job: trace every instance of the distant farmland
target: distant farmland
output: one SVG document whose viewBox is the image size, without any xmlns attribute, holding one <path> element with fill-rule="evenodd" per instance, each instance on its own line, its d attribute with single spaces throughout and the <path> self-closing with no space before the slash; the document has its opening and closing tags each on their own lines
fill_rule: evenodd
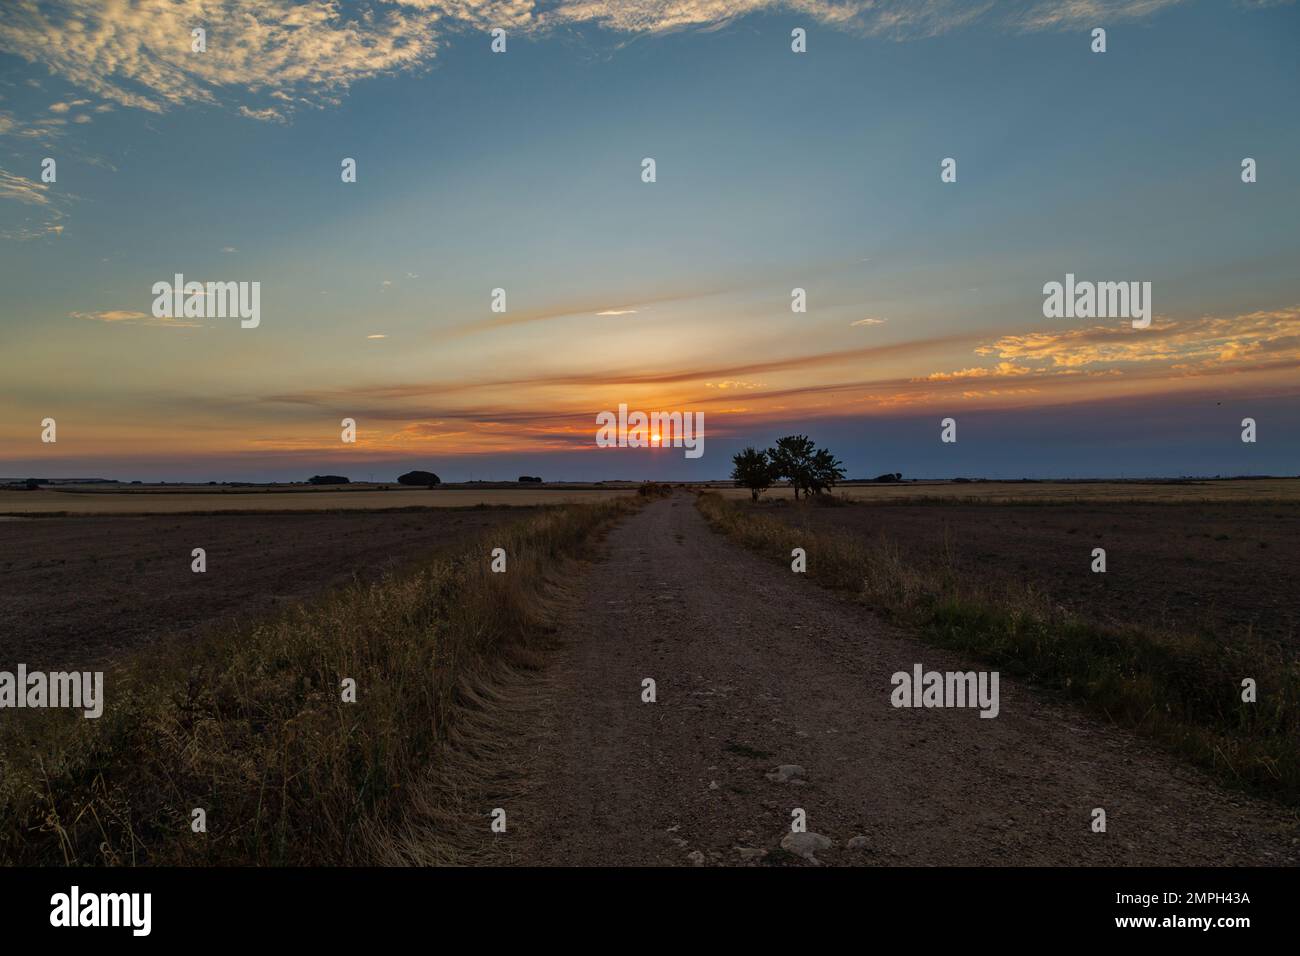
<svg viewBox="0 0 1300 956">
<path fill-rule="evenodd" d="M 1077 502 L 1088 501 L 1108 502 L 1127 501 L 1155 502 L 1238 501 L 1300 501 L 1300 478 L 1263 478 L 1255 479 L 1164 481 L 972 481 L 968 482 L 936 481 L 848 484 L 835 488 L 835 495 L 855 500 L 870 501 L 978 500 L 1012 502 L 1057 501 Z M 713 487 L 726 498 L 750 497 L 747 490 L 717 483 Z M 774 487 L 763 494 L 762 499 L 793 499 L 792 490 L 784 487 Z"/>
<path fill-rule="evenodd" d="M 0 488 L 0 516 L 48 515 L 62 513 L 82 515 L 364 510 L 369 511 L 421 508 L 512 507 L 596 502 L 634 493 L 637 482 L 612 482 L 604 484 L 560 483 L 526 488 L 503 482 L 478 486 L 449 484 L 432 489 L 364 484 L 318 488 L 306 485 L 242 486 L 92 484 L 49 487 L 36 491 Z M 846 483 L 835 489 L 835 495 L 857 501 L 899 503 L 982 501 L 1011 503 L 1088 502 L 1300 502 L 1300 478 L 1165 481 L 921 481 L 893 483 Z M 749 498 L 749 491 L 719 480 L 688 486 L 712 489 L 729 498 Z M 763 500 L 793 500 L 792 490 L 778 485 L 763 493 Z"/>
<path fill-rule="evenodd" d="M 600 488 L 589 486 L 567 486 L 534 488 L 498 487 L 483 488 L 443 487 L 434 489 L 363 486 L 344 491 L 337 485 L 326 491 L 300 486 L 242 488 L 226 486 L 151 486 L 98 485 L 92 486 L 67 486 L 30 491 L 11 489 L 0 489 L 0 515 L 97 514 L 166 514 L 223 512 L 335 511 L 340 510 L 395 510 L 413 508 L 461 508 L 481 506 L 530 506 L 596 502 L 633 493 L 634 485 Z"/>
</svg>

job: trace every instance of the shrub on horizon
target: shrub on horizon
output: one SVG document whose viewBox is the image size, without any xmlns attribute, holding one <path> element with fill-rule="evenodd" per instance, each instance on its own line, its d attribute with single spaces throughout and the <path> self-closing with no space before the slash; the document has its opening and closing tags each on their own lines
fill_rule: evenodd
<svg viewBox="0 0 1300 956">
<path fill-rule="evenodd" d="M 407 486 L 425 486 L 431 488 L 437 485 L 441 484 L 441 479 L 435 474 L 431 472 L 419 470 L 415 470 L 399 476 L 397 480 L 399 484 Z"/>
</svg>

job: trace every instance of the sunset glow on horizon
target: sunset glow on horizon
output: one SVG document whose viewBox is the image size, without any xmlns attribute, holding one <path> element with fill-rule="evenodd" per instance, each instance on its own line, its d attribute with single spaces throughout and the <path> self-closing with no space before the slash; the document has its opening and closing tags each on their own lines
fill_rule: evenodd
<svg viewBox="0 0 1300 956">
<path fill-rule="evenodd" d="M 1112 40 L 1104 58 L 1088 52 L 1087 27 L 1065 4 L 1042 3 L 1033 22 L 999 11 L 975 18 L 939 3 L 926 20 L 896 24 L 864 3 L 845 19 L 740 2 L 682 24 L 564 10 L 513 25 L 508 54 L 490 54 L 483 22 L 424 23 L 440 4 L 343 4 L 338 29 L 374 30 L 375 47 L 292 46 L 279 72 L 258 73 L 257 37 L 222 37 L 163 77 L 136 62 L 147 50 L 54 55 L 76 22 L 90 28 L 141 13 L 70 0 L 35 9 L 21 3 L 0 22 L 0 278 L 4 292 L 0 476 L 286 481 L 325 471 L 358 477 L 432 466 L 448 480 L 536 473 L 552 478 L 725 478 L 735 451 L 799 431 L 831 446 L 853 475 L 1295 474 L 1300 468 L 1300 199 L 1284 168 L 1300 145 L 1294 118 L 1296 7 L 1248 9 L 1193 2 L 1099 4 Z M 595 447 L 595 416 L 619 407 L 704 412 L 710 448 L 701 459 Z M 260 326 L 241 329 L 238 318 L 155 317 L 150 286 L 178 274 L 202 282 L 260 282 Z M 1044 285 L 1066 278 L 1151 282 L 1152 320 L 1044 317 Z M 939 419 L 969 421 L 956 450 L 938 447 Z M 1243 416 L 1260 421 L 1259 447 L 1243 449 L 1236 436 Z M 809 27 L 809 54 L 789 54 L 790 25 Z M 1228 19 L 1234 32 L 1220 47 L 1200 42 Z M 41 445 L 40 422 L 58 420 L 58 444 Z M 342 419 L 357 421 L 356 444 L 339 443 Z M 1258 161 L 1258 182 L 1242 183 L 1242 157 Z M 957 157 L 957 181 L 940 181 L 942 158 Z M 41 181 L 42 158 L 58 159 L 57 182 Z M 339 180 L 343 158 L 356 158 L 356 183 Z M 642 182 L 642 157 L 656 159 L 657 180 Z M 164 43 L 169 21 L 157 21 L 148 43 Z M 806 290 L 806 312 L 791 311 L 794 289 Z M 494 289 L 506 290 L 505 312 L 492 311 Z"/>
</svg>

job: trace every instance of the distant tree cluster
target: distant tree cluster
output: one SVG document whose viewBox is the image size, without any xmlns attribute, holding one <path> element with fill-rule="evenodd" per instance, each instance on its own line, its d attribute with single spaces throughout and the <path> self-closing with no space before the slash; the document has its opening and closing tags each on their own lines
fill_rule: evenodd
<svg viewBox="0 0 1300 956">
<path fill-rule="evenodd" d="M 542 483 L 542 477 L 529 476 L 519 476 L 518 482 L 523 483 Z"/>
<path fill-rule="evenodd" d="M 401 475 L 397 478 L 398 483 L 407 486 L 423 486 L 431 488 L 441 484 L 441 479 L 435 474 L 429 471 L 415 470 Z"/>
<path fill-rule="evenodd" d="M 346 484 L 350 483 L 349 478 L 343 476 L 331 475 L 316 475 L 308 479 L 307 483 L 313 485 L 329 485 Z"/>
<path fill-rule="evenodd" d="M 846 475 L 842 464 L 828 449 L 818 449 L 806 435 L 793 435 L 778 439 L 775 446 L 764 451 L 749 447 L 734 456 L 732 478 L 742 486 L 750 489 L 752 500 L 757 501 L 760 494 L 777 481 L 784 480 L 794 489 L 796 500 L 802 493 L 808 496 L 819 495 L 829 490 Z"/>
</svg>

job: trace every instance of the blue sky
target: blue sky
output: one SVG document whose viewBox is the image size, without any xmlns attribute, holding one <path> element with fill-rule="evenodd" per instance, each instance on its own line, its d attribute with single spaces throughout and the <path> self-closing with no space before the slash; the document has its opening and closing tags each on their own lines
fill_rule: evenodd
<svg viewBox="0 0 1300 956">
<path fill-rule="evenodd" d="M 855 475 L 1059 475 L 1295 473 L 1300 469 L 1300 255 L 1295 4 L 1003 2 L 972 18 L 976 5 L 951 3 L 453 3 L 259 4 L 260 28 L 252 31 L 242 0 L 208 4 L 187 17 L 141 2 L 111 16 L 98 5 L 71 1 L 9 6 L 0 18 L 0 348 L 0 475 L 93 474 L 122 478 L 289 479 L 320 471 L 387 478 L 408 467 L 431 467 L 446 479 L 540 473 L 552 478 L 724 477 L 734 450 L 800 430 L 833 447 Z M 184 326 L 150 317 L 151 285 L 180 272 L 193 279 L 260 281 L 263 321 L 254 331 L 222 318 Z M 622 402 L 648 410 L 705 409 L 707 454 L 592 448 L 595 414 Z M 1122 320 L 1044 319 L 1042 286 L 1071 272 L 1084 279 L 1151 281 L 1156 321 L 1142 332 Z M 208 52 L 188 53 L 189 25 L 208 29 Z M 957 445 L 938 443 L 940 417 L 959 420 Z M 506 24 L 508 52 L 491 54 L 487 29 Z M 339 445 L 341 417 L 359 421 L 359 443 Z M 41 445 L 39 421 L 58 419 L 59 444 Z M 1260 441 L 1244 446 L 1239 421 L 1258 418 Z M 957 158 L 957 183 L 939 182 L 941 158 Z M 790 52 L 793 26 L 808 29 L 808 53 Z M 1107 28 L 1107 53 L 1089 51 L 1092 26 Z M 40 183 L 40 160 L 58 159 L 57 183 Z M 341 158 L 357 159 L 358 182 L 340 182 Z M 1240 161 L 1257 159 L 1259 182 L 1241 183 Z M 790 312 L 794 286 L 808 290 L 808 312 Z M 495 287 L 507 289 L 506 315 L 488 310 Z M 640 181 L 645 156 L 657 160 L 657 182 Z"/>
</svg>

